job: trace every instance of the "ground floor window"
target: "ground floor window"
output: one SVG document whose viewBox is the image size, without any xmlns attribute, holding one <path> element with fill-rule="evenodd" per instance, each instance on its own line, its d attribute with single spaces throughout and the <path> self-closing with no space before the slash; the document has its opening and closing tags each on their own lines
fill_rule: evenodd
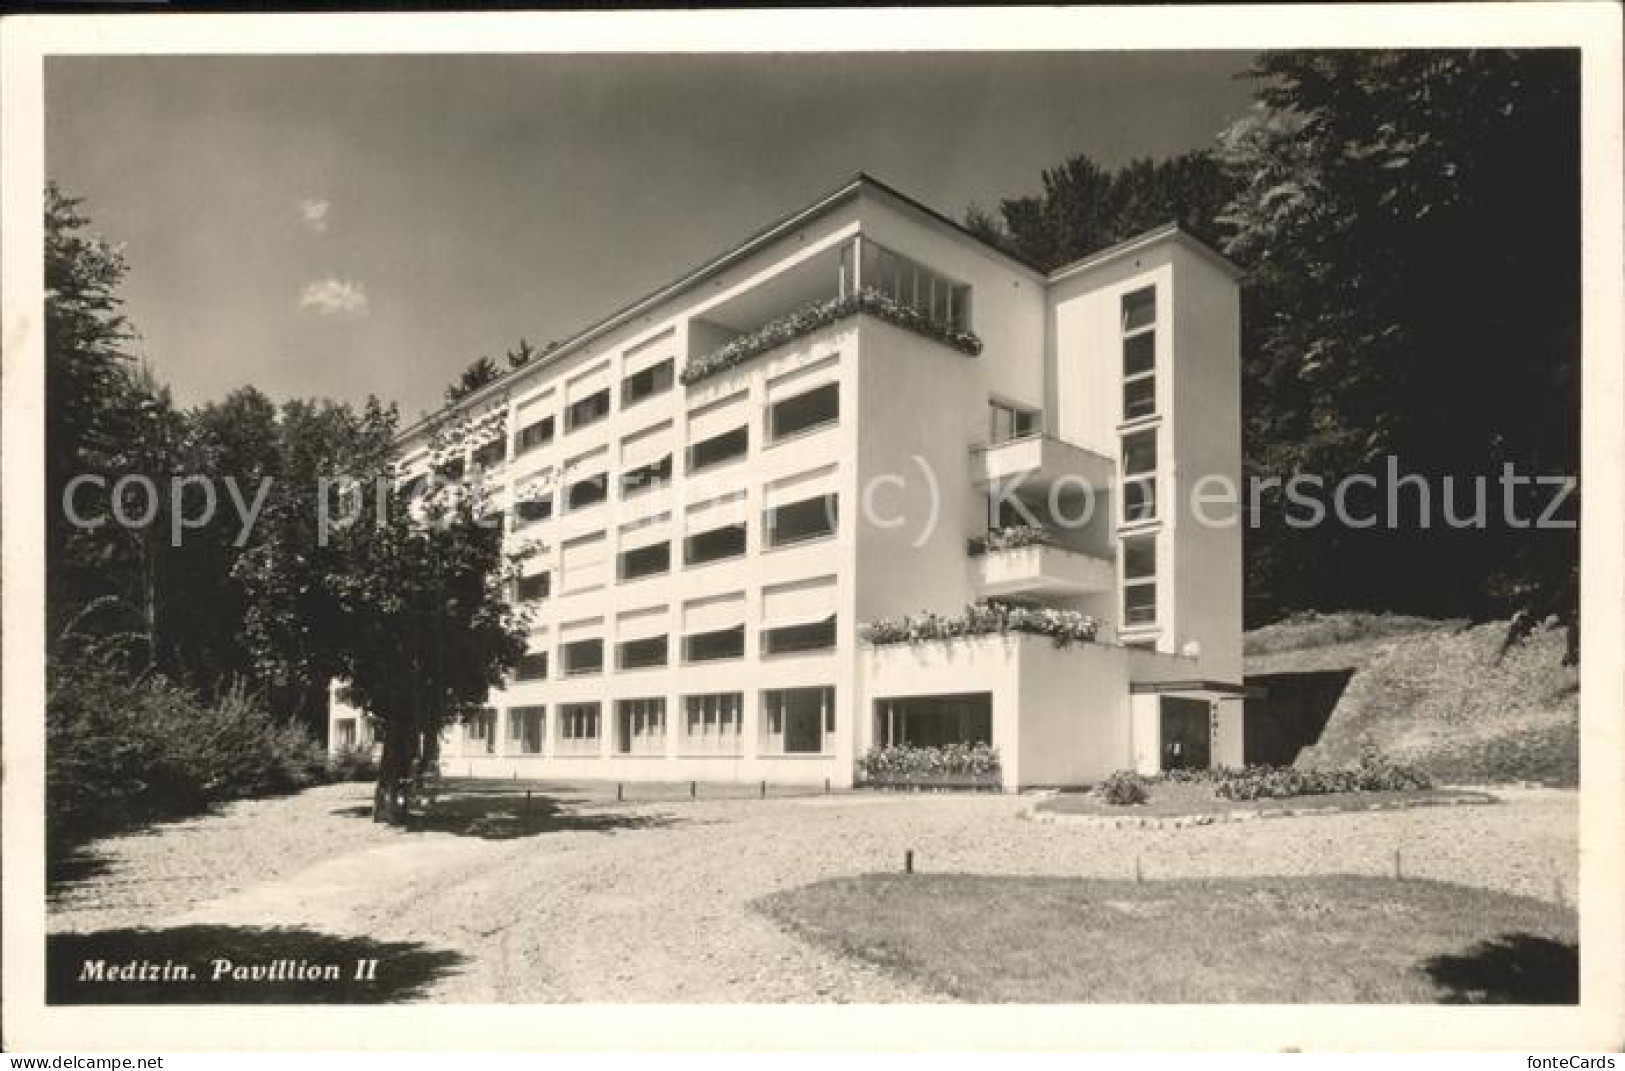
<svg viewBox="0 0 1625 1071">
<path fill-rule="evenodd" d="M 545 729 L 545 706 L 541 705 L 510 707 L 508 711 L 509 735 L 518 754 L 532 755 L 542 754 Z"/>
<path fill-rule="evenodd" d="M 992 743 L 992 698 L 990 692 L 970 693 L 880 699 L 875 702 L 875 741 L 882 746 L 937 746 L 959 743 Z"/>
<path fill-rule="evenodd" d="M 835 726 L 835 688 L 826 686 L 770 690 L 763 693 L 762 720 L 762 749 L 764 754 L 820 754 L 832 749 Z"/>
<path fill-rule="evenodd" d="M 334 742 L 337 749 L 342 750 L 350 750 L 357 747 L 358 741 L 357 721 L 354 717 L 336 720 L 335 727 Z"/>
<path fill-rule="evenodd" d="M 600 704 L 596 702 L 562 704 L 558 710 L 559 736 L 556 753 L 574 755 L 598 755 Z"/>
<path fill-rule="evenodd" d="M 685 699 L 685 731 L 683 745 L 683 752 L 693 754 L 740 755 L 743 702 L 742 692 L 689 695 Z"/>
<path fill-rule="evenodd" d="M 471 753 L 482 752 L 488 754 L 495 753 L 497 711 L 492 708 L 484 708 L 478 713 L 470 717 L 465 726 L 465 750 Z"/>
<path fill-rule="evenodd" d="M 665 750 L 665 700 L 661 698 L 622 700 L 618 702 L 617 751 L 621 754 L 642 755 L 663 754 Z"/>
</svg>

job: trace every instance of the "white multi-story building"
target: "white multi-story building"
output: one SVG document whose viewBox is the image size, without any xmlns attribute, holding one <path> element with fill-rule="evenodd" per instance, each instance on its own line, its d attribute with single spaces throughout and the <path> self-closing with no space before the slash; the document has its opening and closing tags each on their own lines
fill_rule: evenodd
<svg viewBox="0 0 1625 1071">
<path fill-rule="evenodd" d="M 533 609 L 528 656 L 483 717 L 449 731 L 441 752 L 448 773 L 530 777 L 852 783 L 855 758 L 874 744 L 989 741 L 999 749 L 1005 787 L 1091 782 L 1116 769 L 1242 763 L 1240 524 L 1219 505 L 1193 511 L 1191 488 L 1211 497 L 1240 483 L 1238 272 L 1212 250 L 1171 224 L 1044 274 L 877 181 L 862 175 L 460 402 L 456 415 L 493 432 L 457 457 L 431 456 L 429 420 L 401 436 L 408 468 L 446 467 L 479 476 L 505 510 L 508 539 L 539 544 L 515 595 Z M 1024 632 L 870 645 L 864 625 L 922 611 L 949 616 L 985 599 L 1086 614 L 1100 622 L 1095 641 L 1065 645 Z M 331 737 L 335 748 L 368 741 L 365 718 L 335 703 Z"/>
</svg>

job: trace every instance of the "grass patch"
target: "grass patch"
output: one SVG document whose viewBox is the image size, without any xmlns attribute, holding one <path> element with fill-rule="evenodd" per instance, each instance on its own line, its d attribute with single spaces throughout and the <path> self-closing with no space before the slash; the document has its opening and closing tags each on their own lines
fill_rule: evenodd
<svg viewBox="0 0 1625 1071">
<path fill-rule="evenodd" d="M 878 874 L 827 880 L 760 899 L 754 906 L 808 941 L 865 961 L 947 997 L 974 1002 L 1149 1003 L 1575 1003 L 1578 997 L 1577 919 L 1571 911 L 1541 901 L 1444 883 L 1353 876 L 1148 881 L 929 874 Z"/>
<path fill-rule="evenodd" d="M 1203 815 L 1219 815 L 1235 812 L 1323 811 L 1329 813 L 1374 809 L 1379 807 L 1422 806 L 1458 803 L 1489 804 L 1496 802 L 1493 796 L 1480 792 L 1440 789 L 1335 793 L 1242 801 L 1233 801 L 1214 796 L 1214 784 L 1197 782 L 1155 782 L 1148 785 L 1149 798 L 1145 804 L 1111 805 L 1096 796 L 1079 792 L 1062 793 L 1037 804 L 1034 810 L 1047 813 L 1125 818 L 1136 817 L 1179 817 Z"/>
</svg>

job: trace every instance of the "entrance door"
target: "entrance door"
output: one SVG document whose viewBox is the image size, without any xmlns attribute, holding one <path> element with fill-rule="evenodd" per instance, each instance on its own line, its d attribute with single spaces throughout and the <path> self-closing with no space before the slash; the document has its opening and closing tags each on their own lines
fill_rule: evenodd
<svg viewBox="0 0 1625 1071">
<path fill-rule="evenodd" d="M 1205 700 L 1165 696 L 1161 698 L 1161 766 L 1162 770 L 1179 769 L 1204 769 L 1210 766 L 1211 743 L 1210 706 Z"/>
</svg>

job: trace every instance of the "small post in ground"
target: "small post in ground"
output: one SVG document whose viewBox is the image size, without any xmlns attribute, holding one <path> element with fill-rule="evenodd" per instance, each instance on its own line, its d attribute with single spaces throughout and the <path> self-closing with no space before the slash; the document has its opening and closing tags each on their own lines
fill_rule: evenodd
<svg viewBox="0 0 1625 1071">
<path fill-rule="evenodd" d="M 697 781 L 691 781 L 690 786 L 690 797 L 692 801 L 697 798 Z"/>
<path fill-rule="evenodd" d="M 1136 854 L 1135 858 L 1134 879 L 1137 884 L 1143 881 L 1142 857 Z"/>
<path fill-rule="evenodd" d="M 617 785 L 616 796 L 617 802 L 623 802 L 623 784 L 618 782 Z"/>
<path fill-rule="evenodd" d="M 532 807 L 532 791 L 528 789 L 525 796 L 524 811 L 524 822 L 528 825 L 531 819 Z"/>
<path fill-rule="evenodd" d="M 1394 877 L 1396 881 L 1403 880 L 1402 858 L 1400 849 L 1396 847 L 1393 854 Z"/>
<path fill-rule="evenodd" d="M 766 799 L 767 789 L 767 785 L 765 779 L 760 782 L 760 796 L 762 799 Z"/>
<path fill-rule="evenodd" d="M 827 777 L 824 780 L 824 791 L 827 796 L 831 791 L 831 779 Z"/>
<path fill-rule="evenodd" d="M 905 874 L 912 874 L 914 871 L 914 853 L 912 849 L 905 850 L 904 867 Z"/>
</svg>

